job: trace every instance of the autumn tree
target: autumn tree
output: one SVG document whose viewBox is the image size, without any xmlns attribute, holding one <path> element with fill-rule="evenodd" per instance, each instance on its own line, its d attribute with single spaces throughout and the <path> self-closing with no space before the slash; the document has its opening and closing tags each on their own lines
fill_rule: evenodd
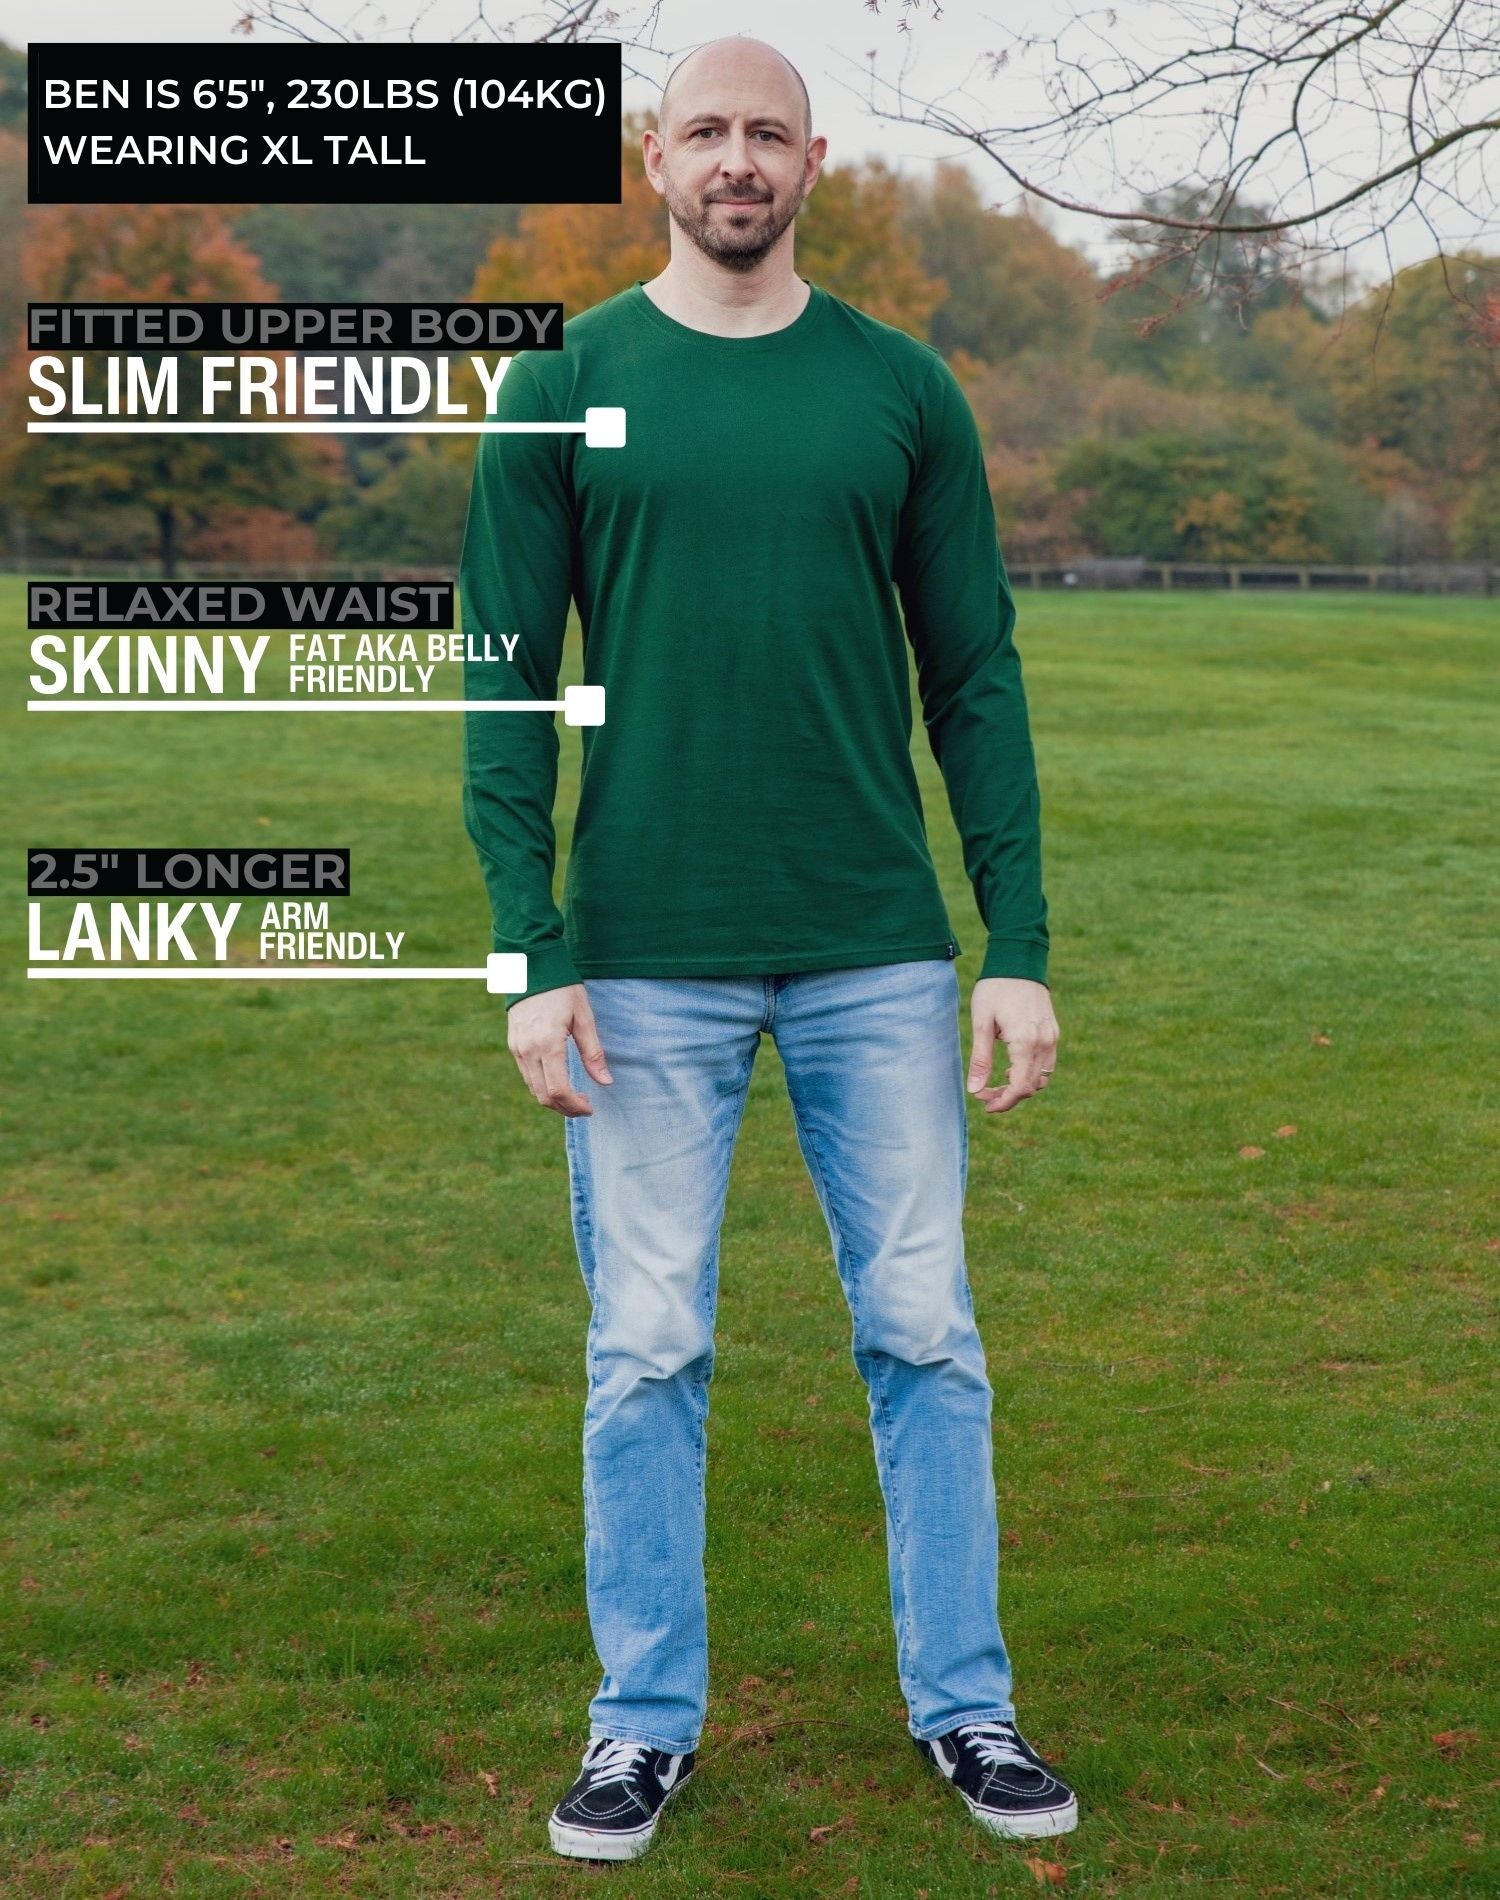
<svg viewBox="0 0 1500 1900">
<path fill-rule="evenodd" d="M 480 267 L 470 294 L 475 300 L 504 301 L 538 298 L 560 301 L 568 318 L 620 292 L 637 279 L 653 277 L 667 260 L 668 224 L 665 206 L 645 178 L 640 159 L 640 134 L 651 121 L 643 115 L 630 115 L 624 122 L 621 202 L 617 205 L 533 204 L 523 210 L 516 236 L 497 236 Z"/>
<path fill-rule="evenodd" d="M 0 43 L 0 131 L 24 136 L 27 114 L 28 65 L 26 55 L 5 43 Z"/>
<path fill-rule="evenodd" d="M 878 319 L 926 339 L 945 296 L 945 283 L 925 267 L 918 237 L 903 223 L 903 187 L 899 176 L 878 159 L 866 163 L 826 168 L 798 217 L 797 266 L 802 274 Z"/>
<path fill-rule="evenodd" d="M 1496 270 L 1497 258 L 1463 252 L 1412 266 L 1366 296 L 1347 317 L 1324 355 L 1324 373 L 1334 397 L 1336 430 L 1345 443 L 1398 454 L 1433 484 L 1446 503 L 1459 504 L 1477 482 L 1500 475 L 1500 357 L 1483 331 L 1477 300 Z M 1378 351 L 1372 339 L 1380 331 Z"/>
<path fill-rule="evenodd" d="M 6 369 L 0 473 L 21 512 L 40 517 L 81 507 L 147 509 L 155 526 L 156 551 L 164 574 L 174 574 L 185 531 L 204 525 L 223 504 L 296 510 L 319 497 L 339 456 L 328 439 L 264 435 L 162 435 L 142 431 L 110 435 L 27 435 L 30 356 L 22 353 Z M 24 251 L 25 280 L 31 299 L 46 302 L 258 301 L 275 297 L 253 256 L 228 227 L 229 207 L 149 204 L 53 207 L 31 212 Z M 196 374 L 197 356 L 180 359 L 188 380 Z M 146 357 L 152 374 L 162 359 Z"/>
<path fill-rule="evenodd" d="M 22 135 L 0 124 L 0 257 L 13 259 L 19 255 L 26 208 L 27 182 L 25 141 Z M 0 270 L 0 366 L 13 357 L 23 346 L 25 297 L 21 273 L 13 268 Z"/>
<path fill-rule="evenodd" d="M 962 165 L 945 162 L 924 179 L 905 185 L 904 223 L 917 242 L 921 266 L 945 285 L 945 294 L 931 321 L 931 340 L 947 356 L 961 349 L 991 364 L 1036 349 L 1052 360 L 1079 357 L 1088 350 L 1096 323 L 1097 276 L 1087 260 L 1059 242 L 1035 215 L 1003 215 L 985 204 L 973 175 Z"/>
<path fill-rule="evenodd" d="M 1155 428 L 1115 442 L 1095 437 L 1073 442 L 1054 470 L 1056 488 L 1075 497 L 1077 525 L 1083 545 L 1103 555 L 1143 557 L 1151 560 L 1317 562 L 1369 559 L 1375 551 L 1373 509 L 1335 445 L 1312 438 L 1273 404 L 1241 397 L 1198 399 L 1190 428 Z"/>
</svg>

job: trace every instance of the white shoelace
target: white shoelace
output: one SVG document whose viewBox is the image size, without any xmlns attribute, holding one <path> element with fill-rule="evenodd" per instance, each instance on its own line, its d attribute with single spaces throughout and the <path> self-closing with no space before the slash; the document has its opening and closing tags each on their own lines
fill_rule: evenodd
<svg viewBox="0 0 1500 1900">
<path fill-rule="evenodd" d="M 1035 1771 L 1035 1766 L 1018 1746 L 1016 1736 L 1010 1728 L 998 1725 L 975 1725 L 967 1730 L 983 1765 L 988 1769 L 1004 1766 L 1015 1766 Z"/>
<path fill-rule="evenodd" d="M 629 1780 L 640 1761 L 650 1752 L 647 1745 L 627 1740 L 608 1740 L 589 1761 L 588 1766 L 593 1772 L 591 1788 Z"/>
</svg>

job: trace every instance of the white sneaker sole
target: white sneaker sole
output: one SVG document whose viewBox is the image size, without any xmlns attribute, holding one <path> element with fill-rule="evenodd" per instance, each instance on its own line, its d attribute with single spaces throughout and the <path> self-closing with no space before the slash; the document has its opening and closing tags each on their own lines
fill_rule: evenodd
<svg viewBox="0 0 1500 1900">
<path fill-rule="evenodd" d="M 693 1778 L 691 1774 L 680 1779 L 669 1789 L 656 1813 L 647 1823 L 632 1831 L 594 1830 L 574 1826 L 558 1821 L 555 1812 L 549 1819 L 549 1839 L 554 1852 L 565 1857 L 606 1861 L 624 1861 L 642 1857 L 650 1847 L 661 1814 L 678 1790 Z"/>
<path fill-rule="evenodd" d="M 1059 1808 L 1002 1816 L 980 1806 L 959 1790 L 972 1815 L 987 1831 L 1003 1838 L 1028 1839 L 1059 1835 L 1073 1831 L 1078 1824 L 1078 1805 L 1075 1797 Z"/>
</svg>

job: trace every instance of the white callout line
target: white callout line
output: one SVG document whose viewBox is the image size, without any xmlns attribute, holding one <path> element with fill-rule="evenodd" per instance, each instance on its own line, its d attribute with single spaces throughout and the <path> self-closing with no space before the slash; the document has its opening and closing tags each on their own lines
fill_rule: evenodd
<svg viewBox="0 0 1500 1900">
<path fill-rule="evenodd" d="M 76 420 L 28 421 L 28 434 L 131 435 L 254 434 L 482 434 L 581 434 L 589 447 L 605 448 L 624 447 L 626 438 L 626 411 L 621 407 L 588 407 L 583 421 L 498 422 L 483 420 L 446 422 L 377 420 L 371 421 L 304 420 L 220 421 L 194 419 L 159 422 L 111 421 L 98 423 Z"/>
<path fill-rule="evenodd" d="M 343 698 L 316 699 L 112 698 L 29 699 L 25 708 L 30 712 L 388 712 L 460 711 L 467 713 L 562 711 L 566 726 L 599 726 L 605 722 L 605 695 L 603 686 L 569 685 L 559 701 L 417 698 L 366 700 Z"/>
<path fill-rule="evenodd" d="M 377 700 L 331 699 L 143 699 L 44 699 L 27 701 L 27 711 L 155 712 L 318 711 L 461 711 L 478 712 L 525 711 L 568 711 L 564 701 L 482 701 L 409 699 Z"/>
<path fill-rule="evenodd" d="M 518 993 L 526 988 L 526 959 L 524 954 L 492 953 L 483 967 L 448 966 L 377 969 L 361 966 L 315 965 L 261 966 L 247 968 L 121 967 L 86 969 L 27 966 L 28 979 L 72 981 L 105 980 L 248 980 L 253 981 L 330 980 L 483 981 L 490 993 Z"/>
</svg>

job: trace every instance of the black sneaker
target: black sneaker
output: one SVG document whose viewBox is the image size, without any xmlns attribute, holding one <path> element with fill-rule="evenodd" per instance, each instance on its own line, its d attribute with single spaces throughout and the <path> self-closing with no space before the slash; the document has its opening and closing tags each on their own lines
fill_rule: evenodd
<svg viewBox="0 0 1500 1900">
<path fill-rule="evenodd" d="M 561 1855 L 596 1860 L 629 1860 L 644 1854 L 651 1843 L 660 1810 L 669 1796 L 686 1782 L 695 1767 L 696 1753 L 668 1754 L 639 1742 L 604 1737 L 592 1741 L 584 1753 L 581 1774 L 551 1814 L 548 1826 L 552 1848 Z"/>
<path fill-rule="evenodd" d="M 1075 1794 L 1034 1751 L 1010 1721 L 984 1721 L 966 1725 L 930 1741 L 916 1737 L 918 1749 L 955 1785 L 975 1818 L 990 1831 L 1006 1837 L 1029 1838 L 1067 1833 L 1077 1826 L 1078 1808 Z"/>
</svg>

